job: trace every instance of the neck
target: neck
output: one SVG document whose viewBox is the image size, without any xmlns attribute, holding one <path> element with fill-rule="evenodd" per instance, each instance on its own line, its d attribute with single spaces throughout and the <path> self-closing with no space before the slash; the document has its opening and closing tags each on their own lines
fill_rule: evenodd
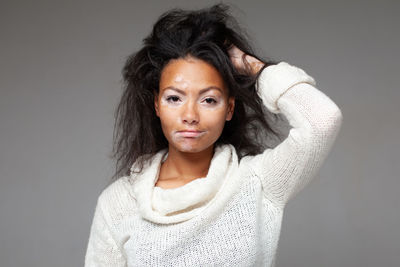
<svg viewBox="0 0 400 267">
<path fill-rule="evenodd" d="M 170 147 L 168 152 L 168 156 L 164 163 L 162 167 L 166 170 L 166 177 L 173 179 L 184 180 L 190 180 L 202 177 L 206 177 L 209 169 L 214 152 L 214 144 L 208 148 L 200 152 L 192 153 L 179 151 Z"/>
</svg>

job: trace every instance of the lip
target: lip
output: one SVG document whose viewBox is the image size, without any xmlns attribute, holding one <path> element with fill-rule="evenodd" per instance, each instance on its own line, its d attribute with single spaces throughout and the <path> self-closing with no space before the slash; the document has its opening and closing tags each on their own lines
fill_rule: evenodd
<svg viewBox="0 0 400 267">
<path fill-rule="evenodd" d="M 198 137 L 204 134 L 206 132 L 202 131 L 188 130 L 184 130 L 186 131 L 178 131 L 177 134 L 184 137 Z"/>
</svg>

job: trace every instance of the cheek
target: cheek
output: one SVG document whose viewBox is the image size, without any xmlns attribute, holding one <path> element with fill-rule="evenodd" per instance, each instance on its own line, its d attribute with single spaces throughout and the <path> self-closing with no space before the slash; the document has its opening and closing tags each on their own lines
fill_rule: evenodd
<svg viewBox="0 0 400 267">
<path fill-rule="evenodd" d="M 165 135 L 171 135 L 172 133 L 172 131 L 174 131 L 178 122 L 178 118 L 179 118 L 177 114 L 177 110 L 173 108 L 164 108 L 166 107 L 159 109 L 159 116 L 161 123 L 162 129 Z"/>
<path fill-rule="evenodd" d="M 163 111 L 160 111 L 160 118 L 161 124 L 165 127 L 169 127 L 173 124 L 176 117 L 176 113 L 174 116 L 174 113 L 165 110 L 161 110 Z"/>
<path fill-rule="evenodd" d="M 211 127 L 214 127 L 223 128 L 224 125 L 226 120 L 226 110 L 223 108 L 216 108 L 214 109 L 207 109 L 204 113 L 202 117 L 203 118 L 203 122 Z"/>
</svg>

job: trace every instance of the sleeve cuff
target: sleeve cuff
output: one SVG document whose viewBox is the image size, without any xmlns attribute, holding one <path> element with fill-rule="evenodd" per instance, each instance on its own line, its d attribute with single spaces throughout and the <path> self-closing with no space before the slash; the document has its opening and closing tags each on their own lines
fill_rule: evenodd
<svg viewBox="0 0 400 267">
<path fill-rule="evenodd" d="M 278 99 L 290 88 L 299 83 L 307 83 L 316 86 L 314 78 L 307 74 L 305 71 L 298 67 L 294 66 L 282 61 L 275 65 L 271 65 L 265 68 L 261 73 L 256 84 L 256 89 L 258 93 L 264 104 L 270 112 L 275 113 L 280 113 L 279 108 L 277 104 Z"/>
</svg>

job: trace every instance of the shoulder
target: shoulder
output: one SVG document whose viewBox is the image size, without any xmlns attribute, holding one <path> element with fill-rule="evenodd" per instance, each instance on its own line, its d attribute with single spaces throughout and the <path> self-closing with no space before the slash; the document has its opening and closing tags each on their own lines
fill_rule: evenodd
<svg viewBox="0 0 400 267">
<path fill-rule="evenodd" d="M 136 201 L 133 196 L 132 189 L 132 185 L 130 181 L 129 176 L 123 176 L 109 185 L 102 191 L 97 200 L 97 204 L 102 210 L 107 217 L 109 217 L 110 223 L 115 224 L 127 216 L 131 216 L 135 212 L 136 208 Z"/>
</svg>

